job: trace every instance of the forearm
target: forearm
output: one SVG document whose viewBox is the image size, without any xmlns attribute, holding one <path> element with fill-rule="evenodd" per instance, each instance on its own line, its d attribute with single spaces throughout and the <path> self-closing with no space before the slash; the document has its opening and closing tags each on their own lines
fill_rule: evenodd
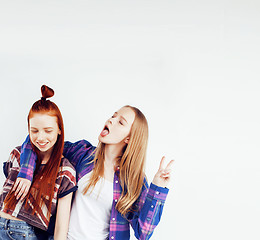
<svg viewBox="0 0 260 240">
<path fill-rule="evenodd" d="M 65 240 L 67 239 L 68 225 L 66 226 L 63 225 L 65 224 L 59 224 L 59 226 L 55 226 L 54 240 Z"/>
<path fill-rule="evenodd" d="M 162 213 L 165 201 L 169 190 L 168 189 L 159 187 L 153 184 L 151 184 L 147 194 L 143 193 L 139 202 L 140 212 L 136 213 L 132 220 L 130 222 L 134 231 L 136 238 L 141 240 L 145 240 L 149 239 L 152 235 L 155 228 L 158 224 L 160 220 Z M 142 204 L 143 200 L 144 202 L 142 206 Z"/>
<path fill-rule="evenodd" d="M 36 153 L 33 150 L 30 141 L 29 135 L 28 135 L 25 141 L 22 145 L 20 159 L 20 165 L 21 167 L 18 177 L 23 178 L 25 178 L 31 181 L 32 181 L 33 177 L 33 174 L 35 169 L 37 157 Z"/>
</svg>

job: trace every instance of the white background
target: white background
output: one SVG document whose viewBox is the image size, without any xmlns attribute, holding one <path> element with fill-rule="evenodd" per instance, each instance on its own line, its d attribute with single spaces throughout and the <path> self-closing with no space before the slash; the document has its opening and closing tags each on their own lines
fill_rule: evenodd
<svg viewBox="0 0 260 240">
<path fill-rule="evenodd" d="M 55 96 L 52 100 L 57 103 L 63 113 L 67 140 L 74 141 L 84 138 L 95 144 L 106 119 L 123 105 L 128 104 L 136 106 L 142 110 L 148 119 L 150 132 L 146 172 L 150 182 L 157 169 L 161 156 L 165 154 L 168 160 L 175 159 L 171 188 L 165 207 L 161 221 L 152 238 L 156 240 L 174 239 L 179 240 L 231 240 L 259 240 L 260 210 L 260 162 L 259 154 L 260 138 L 260 116 L 259 112 L 260 91 L 259 74 L 260 36 L 260 2 L 256 0 L 204 0 L 193 1 L 189 0 L 89 1 L 48 0 L 38 1 L 0 1 L 0 93 L 1 161 L 5 161 L 13 147 L 21 144 L 27 135 L 27 115 L 32 103 L 40 98 L 40 86 L 45 83 L 55 90 Z"/>
</svg>

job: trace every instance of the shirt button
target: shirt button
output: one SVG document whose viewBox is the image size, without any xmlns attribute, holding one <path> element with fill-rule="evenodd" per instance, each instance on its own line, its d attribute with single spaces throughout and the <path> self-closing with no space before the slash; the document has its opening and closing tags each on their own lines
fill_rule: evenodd
<svg viewBox="0 0 260 240">
<path fill-rule="evenodd" d="M 114 236 L 112 236 L 111 239 L 114 239 Z"/>
<path fill-rule="evenodd" d="M 151 204 L 151 208 L 154 208 L 153 204 L 152 206 Z"/>
<path fill-rule="evenodd" d="M 156 192 L 157 196 L 159 193 L 157 190 Z"/>
<path fill-rule="evenodd" d="M 118 183 L 118 180 L 116 180 L 115 183 Z"/>
<path fill-rule="evenodd" d="M 113 221 L 115 221 L 115 218 L 112 218 Z"/>
<path fill-rule="evenodd" d="M 119 200 L 115 199 L 115 203 L 116 202 Z"/>
</svg>

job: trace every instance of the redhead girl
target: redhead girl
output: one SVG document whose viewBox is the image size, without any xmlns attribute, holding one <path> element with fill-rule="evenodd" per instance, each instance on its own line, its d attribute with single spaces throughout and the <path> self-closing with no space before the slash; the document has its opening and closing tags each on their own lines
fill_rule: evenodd
<svg viewBox="0 0 260 240">
<path fill-rule="evenodd" d="M 161 215 L 168 191 L 166 187 L 170 179 L 170 172 L 173 161 L 170 161 L 168 165 L 164 168 L 164 157 L 162 158 L 158 172 L 154 176 L 152 183 L 148 186 L 144 171 L 148 136 L 148 129 L 147 120 L 140 110 L 134 107 L 126 106 L 114 113 L 112 117 L 107 120 L 98 138 L 100 143 L 95 147 L 85 140 L 79 141 L 75 143 L 65 142 L 63 155 L 68 158 L 75 167 L 77 172 L 78 189 L 72 207 L 68 235 L 68 239 L 73 240 L 104 240 L 108 239 L 115 240 L 125 240 L 130 239 L 130 225 L 132 226 L 136 239 L 149 239 L 160 220 Z M 23 146 L 23 167 L 20 176 L 29 180 L 19 179 L 19 188 L 27 188 L 33 175 L 28 169 L 33 168 L 37 157 L 32 150 L 30 142 L 27 139 Z"/>
<path fill-rule="evenodd" d="M 62 156 L 64 144 L 64 133 L 63 120 L 59 109 L 56 104 L 46 99 L 54 95 L 54 91 L 43 84 L 41 89 L 42 93 L 42 98 L 34 103 L 29 112 L 28 119 L 29 140 L 33 150 L 37 158 L 33 183 L 28 194 L 22 198 L 13 191 L 15 182 L 20 169 L 20 161 L 21 147 L 17 147 L 12 151 L 8 161 L 4 163 L 4 171 L 6 178 L 0 198 L 0 239 L 17 239 L 15 240 L 26 239 L 30 240 L 39 239 L 48 239 L 49 235 L 53 235 L 55 222 L 56 218 L 56 224 L 54 236 L 55 240 L 62 239 L 66 239 L 67 235 L 69 221 L 72 192 L 76 191 L 76 173 L 74 168 L 67 159 Z"/>
</svg>

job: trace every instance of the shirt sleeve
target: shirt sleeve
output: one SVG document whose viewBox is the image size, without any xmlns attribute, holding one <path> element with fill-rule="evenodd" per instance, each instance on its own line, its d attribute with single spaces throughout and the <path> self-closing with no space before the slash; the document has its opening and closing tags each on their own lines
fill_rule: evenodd
<svg viewBox="0 0 260 240">
<path fill-rule="evenodd" d="M 81 140 L 74 143 L 67 141 L 64 144 L 64 149 L 63 153 L 64 157 L 68 159 L 73 166 L 75 167 L 76 171 L 79 171 L 81 167 L 81 166 L 86 164 L 93 159 L 93 158 L 95 151 L 95 147 L 91 145 L 88 141 L 84 140 Z"/>
<path fill-rule="evenodd" d="M 80 169 L 81 165 L 86 163 L 93 159 L 93 156 L 95 151 L 95 147 L 91 145 L 88 141 L 84 140 L 81 140 L 74 143 L 67 141 L 64 143 L 64 147 L 63 154 L 72 164 L 76 169 L 76 170 Z M 37 157 L 36 153 L 33 151 L 30 140 L 29 135 L 28 135 L 25 141 L 22 146 L 21 151 L 21 155 L 20 159 L 21 165 L 21 169 L 18 175 L 18 177 L 25 178 L 31 181 L 32 181 L 33 177 L 33 174 L 35 169 Z"/>
<path fill-rule="evenodd" d="M 74 192 L 77 190 L 76 181 L 76 172 L 74 168 L 69 162 L 66 158 L 65 160 L 64 158 L 63 163 L 60 173 L 59 171 L 59 177 L 61 177 L 62 178 L 61 183 L 58 194 L 58 198 L 61 198 L 67 195 L 72 192 Z"/>
<path fill-rule="evenodd" d="M 35 169 L 37 157 L 36 153 L 33 151 L 30 140 L 29 135 L 28 135 L 25 141 L 22 145 L 21 150 L 20 163 L 21 167 L 18 177 L 23 178 L 25 178 L 31 181 L 32 181 L 33 177 L 33 174 Z"/>
<path fill-rule="evenodd" d="M 20 169 L 20 153 L 18 149 L 16 148 L 14 149 L 13 149 L 9 156 L 8 160 L 5 162 L 4 163 L 3 168 L 6 178 L 3 184 L 2 188 L 0 192 L 0 205 L 3 212 L 4 206 L 3 208 L 3 203 L 7 195 L 10 191 L 12 189 L 13 185 L 15 182 Z"/>
<path fill-rule="evenodd" d="M 155 185 L 151 182 L 149 189 L 146 180 L 145 185 L 142 192 L 140 197 L 134 206 L 140 210 L 133 213 L 130 219 L 128 219 L 134 231 L 134 233 L 137 239 L 145 240 L 151 237 L 155 228 L 158 224 L 160 220 L 162 213 L 164 205 L 169 189 L 160 187 Z"/>
</svg>

